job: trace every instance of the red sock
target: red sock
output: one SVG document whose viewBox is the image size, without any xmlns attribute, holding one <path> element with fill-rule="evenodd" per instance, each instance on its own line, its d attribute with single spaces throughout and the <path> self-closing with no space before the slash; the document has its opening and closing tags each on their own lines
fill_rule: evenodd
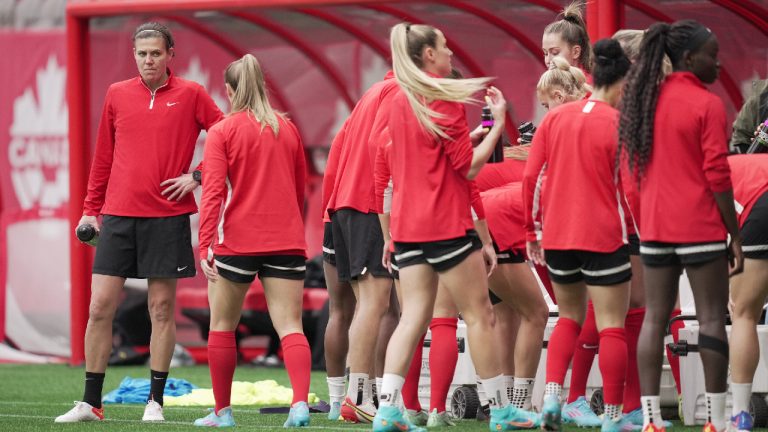
<svg viewBox="0 0 768 432">
<path fill-rule="evenodd" d="M 641 407 L 640 400 L 641 393 L 639 381 L 639 376 L 637 360 L 637 344 L 645 313 L 645 308 L 632 308 L 628 312 L 625 323 L 627 354 L 627 370 L 623 400 L 623 413 L 629 413 Z"/>
<path fill-rule="evenodd" d="M 671 352 L 668 347 L 666 350 L 667 356 L 671 371 L 675 380 L 678 395 L 682 395 L 681 388 L 679 358 L 679 357 Z M 683 320 L 678 320 L 671 324 L 670 329 L 674 342 L 677 343 L 679 339 L 679 331 L 685 326 Z M 681 315 L 681 309 L 674 309 L 670 318 L 673 318 Z"/>
<path fill-rule="evenodd" d="M 594 309 L 591 300 L 588 304 L 586 316 L 580 332 L 573 356 L 571 371 L 571 379 L 567 403 L 572 403 L 578 398 L 586 395 L 586 388 L 589 375 L 598 349 L 599 341 L 599 337 L 596 325 Z"/>
<path fill-rule="evenodd" d="M 546 383 L 554 382 L 562 385 L 575 349 L 579 333 L 581 329 L 578 323 L 570 319 L 561 317 L 558 320 L 548 342 L 547 348 Z"/>
<path fill-rule="evenodd" d="M 604 402 L 608 405 L 621 405 L 623 399 L 625 378 L 627 373 L 627 354 L 626 333 L 624 328 L 606 328 L 601 331 L 599 335 L 600 350 L 604 355 L 599 356 L 599 365 L 603 382 Z"/>
<path fill-rule="evenodd" d="M 311 351 L 306 336 L 302 333 L 291 333 L 281 339 L 281 345 L 283 352 L 284 361 L 293 392 L 293 399 L 291 405 L 297 402 L 307 402 L 310 384 L 311 366 Z"/>
<path fill-rule="evenodd" d="M 409 369 L 405 378 L 405 382 L 401 392 L 405 408 L 409 410 L 418 411 L 422 411 L 418 396 L 419 381 L 421 373 L 422 355 L 425 335 L 422 335 L 415 349 Z"/>
<path fill-rule="evenodd" d="M 534 268 L 537 274 L 545 289 L 556 306 L 557 303 L 551 281 L 550 282 L 548 271 L 545 266 L 538 265 L 534 265 Z"/>
<path fill-rule="evenodd" d="M 456 339 L 457 327 L 457 318 L 433 318 L 430 325 L 432 337 L 432 343 L 430 349 L 429 364 L 431 381 L 430 396 L 430 412 L 435 409 L 440 413 L 446 411 L 446 400 L 453 378 L 458 358 L 458 348 Z"/>
<path fill-rule="evenodd" d="M 234 372 L 237 364 L 237 356 L 235 335 L 235 331 L 209 331 L 208 342 L 208 360 L 215 403 L 215 409 L 217 413 L 222 409 L 231 405 L 231 391 Z"/>
</svg>

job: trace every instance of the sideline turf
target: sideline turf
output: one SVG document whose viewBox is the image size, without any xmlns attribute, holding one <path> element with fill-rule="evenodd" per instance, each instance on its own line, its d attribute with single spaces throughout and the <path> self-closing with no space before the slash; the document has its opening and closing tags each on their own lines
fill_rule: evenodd
<svg viewBox="0 0 768 432">
<path fill-rule="evenodd" d="M 106 405 L 105 410 L 108 421 L 97 424 L 86 423 L 76 424 L 54 424 L 52 420 L 72 407 L 72 401 L 82 398 L 83 369 L 59 365 L 0 365 L 0 431 L 172 431 L 181 430 L 190 431 L 201 430 L 191 425 L 193 420 L 206 414 L 205 409 L 197 407 L 170 407 L 165 411 L 166 422 L 162 424 L 147 424 L 140 421 L 144 406 L 130 405 Z M 252 430 L 256 431 L 281 430 L 287 415 L 260 415 L 257 407 L 235 407 L 234 414 L 237 425 L 236 430 Z M 235 380 L 250 381 L 273 379 L 286 387 L 289 383 L 287 375 L 283 369 L 271 369 L 242 366 L 236 371 Z M 115 367 L 108 369 L 105 381 L 105 393 L 116 388 L 125 376 L 138 377 L 149 377 L 148 367 Z M 206 365 L 173 369 L 170 377 L 186 379 L 199 386 L 210 388 L 210 379 Z M 371 426 L 347 424 L 327 420 L 326 415 L 312 414 L 310 430 L 369 431 Z M 311 391 L 327 401 L 327 386 L 324 373 L 314 372 L 312 376 Z M 487 424 L 474 421 L 460 421 L 456 428 L 443 428 L 434 430 L 469 431 L 488 431 Z M 671 430 L 701 431 L 701 427 L 676 427 Z M 583 429 L 566 428 L 566 430 L 583 431 Z"/>
</svg>

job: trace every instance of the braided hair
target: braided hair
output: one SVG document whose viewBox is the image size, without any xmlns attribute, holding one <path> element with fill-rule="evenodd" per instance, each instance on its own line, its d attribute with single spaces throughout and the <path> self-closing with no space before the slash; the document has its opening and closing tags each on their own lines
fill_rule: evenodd
<svg viewBox="0 0 768 432">
<path fill-rule="evenodd" d="M 630 70 L 622 99 L 619 131 L 620 137 L 620 150 L 626 153 L 630 168 L 639 182 L 650 160 L 653 142 L 656 107 L 661 83 L 665 75 L 663 69 L 665 55 L 668 55 L 676 71 L 684 68 L 684 54 L 691 51 L 688 46 L 692 36 L 704 26 L 693 20 L 682 20 L 672 24 L 664 23 L 653 24 L 644 36 L 636 62 Z"/>
</svg>

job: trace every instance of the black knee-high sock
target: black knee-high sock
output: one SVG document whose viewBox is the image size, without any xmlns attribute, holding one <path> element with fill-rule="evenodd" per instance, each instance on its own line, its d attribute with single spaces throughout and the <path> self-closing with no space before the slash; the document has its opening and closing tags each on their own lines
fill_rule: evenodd
<svg viewBox="0 0 768 432">
<path fill-rule="evenodd" d="M 102 403 L 101 398 L 105 373 L 99 373 L 89 372 L 85 371 L 85 386 L 83 400 L 85 402 L 96 408 L 102 408 Z"/>
<path fill-rule="evenodd" d="M 160 372 L 151 370 L 151 382 L 150 389 L 149 400 L 153 400 L 162 406 L 163 402 L 164 389 L 169 372 Z"/>
</svg>

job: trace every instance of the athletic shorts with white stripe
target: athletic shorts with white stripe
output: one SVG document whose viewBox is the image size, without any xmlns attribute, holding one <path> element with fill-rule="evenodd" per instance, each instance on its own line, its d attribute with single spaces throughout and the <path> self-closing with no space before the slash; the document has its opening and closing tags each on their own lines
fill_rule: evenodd
<svg viewBox="0 0 768 432">
<path fill-rule="evenodd" d="M 706 263 L 727 255 L 727 247 L 725 241 L 697 243 L 684 243 L 646 242 L 641 240 L 640 253 L 643 264 L 652 267 L 690 265 Z"/>
<path fill-rule="evenodd" d="M 332 230 L 332 226 L 331 222 L 324 222 L 323 244 L 322 249 L 323 260 L 331 265 L 336 266 L 336 254 L 333 239 Z"/>
<path fill-rule="evenodd" d="M 600 286 L 614 285 L 629 281 L 632 276 L 628 245 L 624 245 L 613 252 L 606 253 L 578 250 L 545 250 L 545 257 L 549 275 L 552 282 L 560 284 L 570 284 L 584 281 L 587 285 Z"/>
<path fill-rule="evenodd" d="M 418 242 L 414 243 L 406 242 L 395 242 L 395 259 L 399 269 L 418 264 L 429 264 L 437 271 L 446 271 L 459 264 L 473 252 L 482 248 L 482 243 L 476 231 L 474 230 L 468 230 L 465 236 L 453 239 L 430 242 Z"/>
<path fill-rule="evenodd" d="M 257 275 L 261 279 L 268 277 L 295 280 L 304 280 L 306 271 L 306 258 L 299 255 L 288 255 L 230 256 L 214 255 L 214 261 L 220 276 L 236 283 L 252 283 Z"/>
<path fill-rule="evenodd" d="M 742 247 L 745 257 L 751 259 L 768 259 L 768 192 L 764 192 L 758 199 L 752 208 L 749 215 L 741 228 L 742 242 Z"/>
</svg>

